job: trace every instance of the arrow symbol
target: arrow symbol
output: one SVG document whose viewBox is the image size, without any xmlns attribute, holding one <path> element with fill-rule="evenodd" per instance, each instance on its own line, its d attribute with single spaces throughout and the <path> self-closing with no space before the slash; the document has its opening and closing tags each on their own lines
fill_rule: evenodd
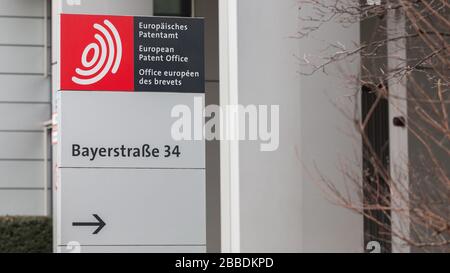
<svg viewBox="0 0 450 273">
<path fill-rule="evenodd" d="M 72 226 L 98 226 L 98 228 L 92 233 L 95 234 L 96 234 L 101 231 L 106 224 L 97 214 L 93 214 L 94 217 L 96 218 L 97 222 L 74 222 L 73 221 Z"/>
</svg>

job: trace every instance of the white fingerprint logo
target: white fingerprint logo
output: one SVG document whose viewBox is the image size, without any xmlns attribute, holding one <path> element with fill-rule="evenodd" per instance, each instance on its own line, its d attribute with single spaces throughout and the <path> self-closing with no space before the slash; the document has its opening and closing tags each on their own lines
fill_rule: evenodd
<svg viewBox="0 0 450 273">
<path fill-rule="evenodd" d="M 97 41 L 87 45 L 82 54 L 81 61 L 83 68 L 76 68 L 76 72 L 81 78 L 77 76 L 72 77 L 72 81 L 80 85 L 89 85 L 100 81 L 110 70 L 114 75 L 119 68 L 122 57 L 122 45 L 119 33 L 113 24 L 108 20 L 104 20 L 104 23 L 109 30 L 109 31 L 103 26 L 99 24 L 94 24 L 94 28 L 99 31 L 102 35 L 98 34 L 98 33 L 94 36 Z M 94 52 L 89 61 L 88 56 L 92 50 Z"/>
</svg>

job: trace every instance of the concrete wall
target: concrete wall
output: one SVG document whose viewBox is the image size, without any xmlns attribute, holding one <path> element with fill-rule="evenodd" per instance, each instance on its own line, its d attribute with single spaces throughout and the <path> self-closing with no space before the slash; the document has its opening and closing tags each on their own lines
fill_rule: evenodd
<svg viewBox="0 0 450 273">
<path fill-rule="evenodd" d="M 355 131 L 352 118 L 355 114 L 359 116 L 359 96 L 353 96 L 361 88 L 355 85 L 349 77 L 358 77 L 360 72 L 359 58 L 357 57 L 327 66 L 326 73 L 318 71 L 311 76 L 302 76 L 300 85 L 301 101 L 301 141 L 300 152 L 303 164 L 302 183 L 303 191 L 302 200 L 303 208 L 302 212 L 303 228 L 303 251 L 310 252 L 360 252 L 364 251 L 363 240 L 363 216 L 329 202 L 319 185 L 323 185 L 321 176 L 328 180 L 342 192 L 350 191 L 353 196 L 354 200 L 358 200 L 358 193 L 353 181 L 362 181 L 361 175 L 362 171 L 362 144 L 359 134 Z M 300 55 L 321 56 L 327 54 L 334 55 L 339 49 L 330 49 L 329 44 L 339 42 L 349 49 L 353 47 L 353 43 L 359 43 L 359 23 L 344 28 L 340 23 L 332 21 L 321 26 L 318 31 L 299 41 L 300 49 Z M 314 12 L 312 10 L 302 9 L 303 15 Z M 352 179 L 345 177 L 344 171 L 351 173 Z"/>
<path fill-rule="evenodd" d="M 355 90 L 351 87 L 345 86 L 341 77 L 334 78 L 319 74 L 301 78 L 299 74 L 300 67 L 296 56 L 318 53 L 328 45 L 319 39 L 338 41 L 351 45 L 351 41 L 359 41 L 359 26 L 354 26 L 344 29 L 335 24 L 325 25 L 321 31 L 316 34 L 316 39 L 309 38 L 300 40 L 293 38 L 301 26 L 299 18 L 297 1 L 247 0 L 237 1 L 238 61 L 238 99 L 240 104 L 253 104 L 280 105 L 280 148 L 273 152 L 260 152 L 258 142 L 243 142 L 239 143 L 240 225 L 240 250 L 244 252 L 356 251 L 363 251 L 363 218 L 328 202 L 315 182 L 316 176 L 310 175 L 316 166 L 325 176 L 333 178 L 334 184 L 342 188 L 344 179 L 338 167 L 340 162 L 347 157 L 359 163 L 361 152 L 361 142 L 356 138 L 348 137 L 345 132 L 351 132 L 351 121 L 345 118 L 334 103 Z M 352 75 L 358 75 L 359 63 L 357 59 L 347 69 Z M 346 109 L 353 109 L 355 101 L 341 105 Z M 336 72 L 337 68 L 331 68 L 330 73 Z M 354 169 L 356 174 L 360 173 L 359 169 Z"/>
<path fill-rule="evenodd" d="M 296 6 L 292 1 L 248 0 L 238 2 L 238 50 L 239 104 L 280 105 L 280 148 L 273 152 L 260 152 L 259 142 L 244 141 L 239 144 L 240 195 L 241 251 L 245 252 L 302 251 L 302 192 L 301 165 L 297 157 L 297 150 L 300 149 L 301 139 L 300 79 L 297 73 L 298 69 L 297 62 L 293 56 L 299 54 L 298 40 L 288 38 L 296 32 L 298 24 Z"/>
<path fill-rule="evenodd" d="M 51 99 L 50 78 L 44 75 L 46 58 L 50 64 L 50 54 L 45 54 L 45 51 L 49 52 L 50 48 L 44 48 L 45 40 L 45 24 L 47 20 L 47 45 L 50 45 L 50 18 L 44 18 L 44 0 L 2 0 L 0 7 L 0 165 L 0 215 L 43 215 L 45 211 L 44 193 L 45 183 L 44 144 L 43 123 L 51 118 Z"/>
</svg>

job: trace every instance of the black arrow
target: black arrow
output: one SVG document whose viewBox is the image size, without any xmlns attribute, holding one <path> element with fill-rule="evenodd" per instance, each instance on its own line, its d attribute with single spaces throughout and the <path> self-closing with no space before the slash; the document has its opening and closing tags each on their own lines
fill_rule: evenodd
<svg viewBox="0 0 450 273">
<path fill-rule="evenodd" d="M 72 225 L 75 226 L 98 226 L 98 228 L 92 233 L 95 234 L 96 234 L 101 231 L 106 224 L 97 214 L 93 214 L 94 217 L 96 218 L 97 222 L 73 222 Z"/>
</svg>

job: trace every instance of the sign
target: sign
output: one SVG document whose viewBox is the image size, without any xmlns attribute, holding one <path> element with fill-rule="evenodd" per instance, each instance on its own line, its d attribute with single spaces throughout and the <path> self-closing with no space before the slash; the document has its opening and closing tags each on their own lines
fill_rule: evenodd
<svg viewBox="0 0 450 273">
<path fill-rule="evenodd" d="M 78 252 L 206 252 L 205 140 L 177 141 L 172 138 L 172 126 L 175 121 L 171 114 L 173 107 L 181 104 L 193 109 L 197 97 L 204 101 L 204 73 L 203 20 L 193 18 L 86 15 L 62 14 L 61 19 L 61 35 L 59 69 L 59 89 L 56 95 L 56 121 L 59 130 L 55 147 L 57 164 L 55 180 L 56 251 L 69 252 L 75 245 Z"/>
<path fill-rule="evenodd" d="M 202 19 L 163 17 L 108 16 L 63 14 L 61 20 L 61 90 L 114 91 L 194 92 L 199 93 L 204 92 L 204 66 L 203 23 Z"/>
<path fill-rule="evenodd" d="M 206 248 L 205 187 L 204 181 L 205 175 L 204 170 L 186 169 L 151 169 L 105 168 L 101 169 L 89 168 L 62 168 L 60 173 L 62 182 L 60 194 L 62 202 L 60 224 L 62 232 L 58 246 L 65 246 L 72 242 L 78 242 L 83 250 L 83 246 L 97 245 L 108 246 L 190 246 Z"/>
<path fill-rule="evenodd" d="M 175 119 L 171 117 L 171 109 L 178 104 L 184 105 L 194 110 L 194 98 L 199 97 L 203 98 L 205 94 L 154 92 L 131 93 L 121 92 L 59 92 L 58 96 L 60 133 L 58 158 L 59 166 L 67 168 L 72 167 L 102 168 L 106 167 L 125 168 L 205 168 L 205 141 L 177 141 L 172 138 L 171 131 Z"/>
</svg>

